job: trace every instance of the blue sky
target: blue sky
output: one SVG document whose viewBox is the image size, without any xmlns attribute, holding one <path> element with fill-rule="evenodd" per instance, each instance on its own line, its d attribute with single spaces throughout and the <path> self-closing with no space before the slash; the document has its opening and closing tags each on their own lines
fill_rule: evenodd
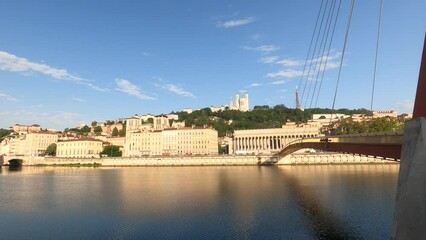
<svg viewBox="0 0 426 240">
<path fill-rule="evenodd" d="M 186 107 L 197 108 L 229 104 L 229 98 L 247 91 L 250 96 L 250 106 L 284 104 L 289 107 L 295 107 L 294 91 L 299 82 L 321 1 L 308 0 L 300 1 L 221 1 L 170 0 L 146 1 L 45 0 L 41 1 L 1 0 L 0 5 L 0 127 L 8 127 L 17 123 L 28 124 L 39 123 L 42 127 L 62 129 L 95 120 L 100 121 L 147 113 L 158 114 L 181 110 Z M 374 109 L 382 110 L 395 109 L 401 112 L 411 112 L 415 93 L 426 25 L 426 1 L 390 1 L 384 1 Z M 336 108 L 370 108 L 372 79 L 379 9 L 379 1 L 358 0 L 355 5 L 337 99 Z M 339 57 L 342 51 L 345 27 L 349 9 L 349 1 L 343 1 L 329 60 L 329 67 L 326 71 L 317 107 L 331 107 L 337 76 Z"/>
</svg>

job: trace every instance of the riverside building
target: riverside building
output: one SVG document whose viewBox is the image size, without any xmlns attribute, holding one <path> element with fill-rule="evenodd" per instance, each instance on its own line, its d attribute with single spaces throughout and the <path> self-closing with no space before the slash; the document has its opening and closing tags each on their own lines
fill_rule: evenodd
<svg viewBox="0 0 426 240">
<path fill-rule="evenodd" d="M 318 137 L 320 134 L 320 129 L 321 125 L 318 123 L 301 124 L 297 125 L 293 123 L 288 123 L 280 128 L 262 129 L 240 130 L 235 130 L 234 134 L 233 147 L 235 154 L 265 154 L 276 153 L 285 147 L 288 143 L 299 139 L 313 137 Z"/>
<path fill-rule="evenodd" d="M 100 153 L 103 149 L 103 141 L 101 140 L 89 138 L 82 138 L 80 139 L 76 139 L 57 142 L 57 147 L 56 156 L 64 158 L 100 158 Z"/>
<path fill-rule="evenodd" d="M 14 138 L 4 139 L 1 145 L 2 150 L 0 152 L 5 155 L 10 156 L 18 155 L 23 156 L 40 156 L 44 155 L 46 150 L 49 145 L 58 141 L 58 134 L 50 132 L 35 132 L 22 135 L 18 136 Z"/>
<path fill-rule="evenodd" d="M 181 128 L 170 128 L 162 130 L 135 130 L 126 132 L 126 141 L 123 156 L 127 157 L 144 156 L 157 156 L 162 155 L 162 156 L 185 155 L 205 155 L 218 154 L 218 136 L 217 131 L 211 128 L 203 127 L 183 127 Z"/>
</svg>

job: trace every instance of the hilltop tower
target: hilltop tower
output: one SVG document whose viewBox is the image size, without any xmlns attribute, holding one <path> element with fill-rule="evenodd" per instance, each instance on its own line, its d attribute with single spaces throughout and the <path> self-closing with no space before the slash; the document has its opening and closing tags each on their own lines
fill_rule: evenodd
<svg viewBox="0 0 426 240">
<path fill-rule="evenodd" d="M 296 109 L 300 109 L 301 108 L 299 98 L 298 89 L 296 85 Z"/>
<path fill-rule="evenodd" d="M 244 103 L 244 108 L 240 107 L 243 108 L 240 110 L 244 111 L 248 111 L 249 109 L 249 97 L 248 93 L 245 93 L 244 99 L 245 105 Z"/>
</svg>

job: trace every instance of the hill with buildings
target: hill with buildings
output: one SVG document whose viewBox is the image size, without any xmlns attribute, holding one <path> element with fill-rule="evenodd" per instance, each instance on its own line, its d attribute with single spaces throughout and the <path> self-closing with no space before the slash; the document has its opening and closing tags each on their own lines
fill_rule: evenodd
<svg viewBox="0 0 426 240">
<path fill-rule="evenodd" d="M 226 110 L 214 111 L 210 108 L 205 108 L 188 113 L 184 111 L 175 113 L 179 116 L 179 121 L 184 121 L 186 126 L 202 126 L 206 125 L 211 126 L 217 130 L 219 136 L 231 135 L 235 130 L 258 129 L 279 128 L 288 122 L 305 123 L 312 119 L 314 114 L 326 114 L 337 113 L 345 115 L 352 115 L 354 114 L 366 116 L 372 116 L 372 112 L 365 109 L 356 109 L 352 110 L 346 109 L 340 109 L 336 110 L 316 108 L 303 110 L 288 108 L 283 105 L 278 105 L 271 107 L 266 105 L 262 106 L 256 106 L 250 111 Z"/>
</svg>

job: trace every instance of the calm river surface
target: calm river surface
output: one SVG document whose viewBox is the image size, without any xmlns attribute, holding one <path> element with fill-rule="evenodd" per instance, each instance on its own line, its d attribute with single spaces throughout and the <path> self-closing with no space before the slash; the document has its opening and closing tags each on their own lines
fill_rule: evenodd
<svg viewBox="0 0 426 240">
<path fill-rule="evenodd" d="M 0 170 L 0 239 L 389 239 L 390 237 L 399 166 L 394 164 L 388 165 L 336 165 L 259 167 L 255 166 L 234 167 L 144 167 L 110 168 L 44 167 L 25 167 L 18 171 L 12 171 L 5 167 Z"/>
</svg>

